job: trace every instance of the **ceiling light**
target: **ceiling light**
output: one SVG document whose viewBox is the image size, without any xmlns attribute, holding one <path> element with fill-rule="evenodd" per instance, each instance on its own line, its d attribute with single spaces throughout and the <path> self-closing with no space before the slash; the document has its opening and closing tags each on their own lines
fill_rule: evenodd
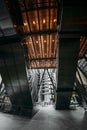
<svg viewBox="0 0 87 130">
<path fill-rule="evenodd" d="M 54 40 L 51 41 L 54 42 Z"/>
<path fill-rule="evenodd" d="M 38 41 L 35 42 L 38 43 Z"/>
<path fill-rule="evenodd" d="M 44 40 L 44 43 L 46 43 L 46 40 Z"/>
<path fill-rule="evenodd" d="M 24 26 L 27 26 L 27 22 L 24 22 Z"/>
<path fill-rule="evenodd" d="M 33 22 L 34 26 L 36 24 L 34 20 Z"/>
<path fill-rule="evenodd" d="M 53 19 L 54 23 L 58 20 L 54 19 L 54 21 Z"/>
<path fill-rule="evenodd" d="M 43 24 L 47 23 L 46 22 L 44 18 L 43 20 Z"/>
</svg>

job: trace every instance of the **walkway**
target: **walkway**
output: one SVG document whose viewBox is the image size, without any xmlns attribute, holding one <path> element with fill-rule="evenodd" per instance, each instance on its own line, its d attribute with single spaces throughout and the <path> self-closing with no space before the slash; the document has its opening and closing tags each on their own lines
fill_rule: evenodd
<svg viewBox="0 0 87 130">
<path fill-rule="evenodd" d="M 64 110 L 57 111 L 51 106 L 47 107 L 42 107 L 40 111 L 38 111 L 34 117 L 32 119 L 24 118 L 16 116 L 5 114 L 0 113 L 0 130 L 20 130 L 18 129 L 23 130 L 87 130 L 87 114 L 82 108 L 78 108 L 77 110 L 62 111 Z"/>
</svg>

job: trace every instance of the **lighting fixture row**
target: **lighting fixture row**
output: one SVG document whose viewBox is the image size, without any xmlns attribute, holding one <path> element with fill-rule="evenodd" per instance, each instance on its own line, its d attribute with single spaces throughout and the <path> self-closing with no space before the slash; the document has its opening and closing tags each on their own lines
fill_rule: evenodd
<svg viewBox="0 0 87 130">
<path fill-rule="evenodd" d="M 46 43 L 48 41 L 45 40 L 42 42 Z M 39 42 L 37 39 L 36 43 L 38 44 Z M 55 41 L 56 40 L 52 40 L 53 44 Z M 29 45 L 30 44 L 33 42 L 29 42 Z M 26 43 L 27 45 L 28 43 L 28 42 Z"/>
<path fill-rule="evenodd" d="M 24 26 L 27 26 L 29 24 L 26 22 L 24 22 Z M 45 18 L 44 20 L 43 18 L 43 24 L 47 23 L 46 22 Z M 55 24 L 57 20 L 55 19 L 53 19 L 53 21 Z M 36 23 L 35 21 L 32 22 L 34 26 Z"/>
</svg>

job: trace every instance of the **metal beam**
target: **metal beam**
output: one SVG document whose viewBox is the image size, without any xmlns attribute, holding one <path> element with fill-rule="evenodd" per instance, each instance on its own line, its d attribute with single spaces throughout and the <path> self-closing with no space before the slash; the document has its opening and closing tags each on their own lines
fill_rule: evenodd
<svg viewBox="0 0 87 130">
<path fill-rule="evenodd" d="M 37 34 L 41 35 L 46 34 L 50 34 L 57 33 L 57 29 L 52 30 L 48 29 L 50 30 L 44 30 L 40 31 L 39 29 L 39 31 L 31 32 L 25 32 L 27 33 L 23 32 L 19 34 L 22 36 L 22 37 L 25 36 L 39 35 Z"/>
<path fill-rule="evenodd" d="M 43 6 L 41 7 L 29 9 L 26 10 L 27 12 L 40 10 L 44 10 L 49 9 L 49 6 Z M 56 4 L 55 6 L 50 6 L 50 10 L 51 9 L 57 8 Z M 24 10 L 20 11 L 23 13 L 26 11 Z"/>
<path fill-rule="evenodd" d="M 31 61 L 38 60 L 42 61 L 40 60 L 56 60 L 56 57 L 49 57 L 47 58 L 38 58 L 28 59 Z"/>
<path fill-rule="evenodd" d="M 80 38 L 80 36 L 85 36 L 83 35 L 87 36 L 87 31 L 85 30 L 83 31 L 63 31 L 59 32 L 59 37 L 62 38 Z"/>
<path fill-rule="evenodd" d="M 20 36 L 16 34 L 17 35 L 10 36 L 6 36 L 0 37 L 0 45 L 9 44 L 9 43 L 14 44 L 17 42 L 17 43 L 21 41 L 21 37 Z"/>
<path fill-rule="evenodd" d="M 45 68 L 42 76 L 42 78 L 40 83 L 40 87 L 45 73 Z"/>
<path fill-rule="evenodd" d="M 56 86 L 54 85 L 53 80 L 51 77 L 49 72 L 47 68 L 47 72 L 49 76 L 49 77 L 54 88 L 54 90 L 56 90 Z"/>
</svg>

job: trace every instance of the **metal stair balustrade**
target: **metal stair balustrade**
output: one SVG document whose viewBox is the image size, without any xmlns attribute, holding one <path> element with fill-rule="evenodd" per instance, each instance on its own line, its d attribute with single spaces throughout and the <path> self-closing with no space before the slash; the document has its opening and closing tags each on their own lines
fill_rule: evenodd
<svg viewBox="0 0 87 130">
<path fill-rule="evenodd" d="M 86 70 L 87 66 L 87 59 L 85 55 L 83 58 L 78 61 L 78 67 L 85 77 L 87 78 L 87 68 Z"/>
<path fill-rule="evenodd" d="M 82 103 L 83 107 L 86 108 L 87 108 L 87 92 L 86 92 L 84 87 L 82 86 L 78 80 L 77 78 L 76 80 L 76 86 L 75 86 L 78 94 Z M 78 103 L 79 103 L 79 102 L 78 101 Z"/>
<path fill-rule="evenodd" d="M 55 91 L 56 89 L 56 81 L 53 76 L 53 72 L 50 73 L 48 69 L 47 70 L 48 74 L 51 81 L 54 88 Z"/>
</svg>

